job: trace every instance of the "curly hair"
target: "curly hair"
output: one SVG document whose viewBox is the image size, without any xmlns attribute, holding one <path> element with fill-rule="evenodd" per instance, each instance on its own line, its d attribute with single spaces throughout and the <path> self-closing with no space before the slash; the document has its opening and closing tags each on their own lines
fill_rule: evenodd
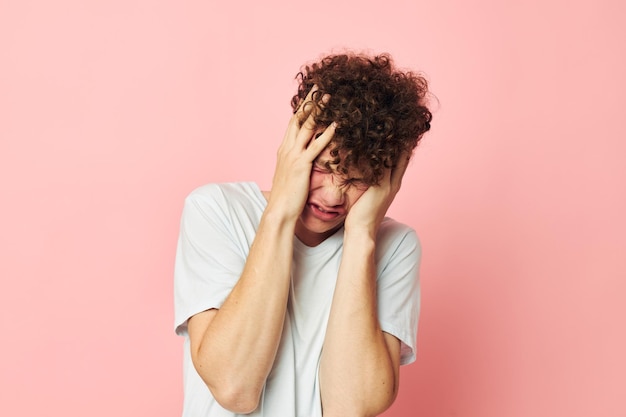
<svg viewBox="0 0 626 417">
<path fill-rule="evenodd" d="M 296 76 L 299 83 L 297 94 L 292 97 L 291 104 L 294 114 L 313 86 L 318 90 L 311 95 L 315 107 L 314 118 L 317 126 L 326 127 L 333 122 L 337 123 L 336 132 L 332 140 L 331 155 L 339 173 L 346 174 L 350 168 L 356 168 L 363 177 L 363 181 L 369 185 L 380 183 L 385 170 L 396 165 L 401 155 L 412 152 L 425 132 L 429 131 L 432 115 L 426 105 L 426 97 L 428 93 L 428 84 L 424 77 L 409 71 L 404 72 L 397 69 L 388 53 L 371 57 L 352 53 L 325 56 L 321 61 L 304 66 Z M 322 97 L 329 96 L 322 104 Z"/>
</svg>

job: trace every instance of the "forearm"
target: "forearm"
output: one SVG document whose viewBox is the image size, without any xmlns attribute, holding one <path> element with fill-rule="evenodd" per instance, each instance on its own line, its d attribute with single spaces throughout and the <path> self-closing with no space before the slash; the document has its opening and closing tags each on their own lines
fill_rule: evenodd
<svg viewBox="0 0 626 417">
<path fill-rule="evenodd" d="M 339 271 L 326 334 L 320 367 L 320 380 L 322 400 L 325 416 L 341 415 L 346 416 L 352 415 L 365 416 L 376 415 L 386 409 L 393 402 L 397 388 L 396 368 L 378 320 L 377 310 L 375 248 L 373 233 L 350 234 L 346 230 L 342 260 Z"/>
<path fill-rule="evenodd" d="M 320 105 L 306 106 L 302 104 L 289 122 L 285 135 L 277 153 L 277 164 L 267 204 L 251 247 L 242 273 L 233 289 L 219 310 L 210 310 L 196 315 L 189 320 L 188 327 L 194 366 L 216 398 L 226 408 L 241 413 L 253 410 L 257 405 L 261 391 L 272 368 L 280 342 L 283 328 L 289 291 L 294 237 L 296 222 L 304 207 L 308 197 L 313 162 L 332 139 L 335 129 L 334 122 L 312 141 L 313 135 L 319 131 L 315 123 L 315 114 Z M 303 103 L 311 101 L 315 89 L 311 89 Z"/>
<path fill-rule="evenodd" d="M 199 340 L 194 347 L 192 339 L 192 353 L 196 369 L 217 398 L 222 393 L 226 402 L 235 399 L 247 404 L 256 402 L 274 361 L 282 331 L 288 296 L 295 221 L 289 221 L 266 210 L 263 216 L 240 278 L 230 294 L 217 312 Z"/>
</svg>

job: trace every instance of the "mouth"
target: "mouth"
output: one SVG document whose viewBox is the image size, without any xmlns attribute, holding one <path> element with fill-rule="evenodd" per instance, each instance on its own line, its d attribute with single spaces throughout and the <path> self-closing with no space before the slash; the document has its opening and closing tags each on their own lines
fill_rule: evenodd
<svg viewBox="0 0 626 417">
<path fill-rule="evenodd" d="M 340 211 L 328 209 L 313 203 L 309 203 L 307 204 L 313 215 L 317 218 L 321 220 L 328 221 L 334 220 L 341 216 Z"/>
</svg>

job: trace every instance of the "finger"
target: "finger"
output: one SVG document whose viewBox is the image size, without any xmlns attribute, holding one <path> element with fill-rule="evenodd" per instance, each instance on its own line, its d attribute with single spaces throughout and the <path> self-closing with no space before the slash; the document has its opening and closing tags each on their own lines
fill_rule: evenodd
<svg viewBox="0 0 626 417">
<path fill-rule="evenodd" d="M 301 114 L 299 118 L 300 124 L 307 129 L 316 129 L 315 118 L 321 113 L 321 109 L 324 109 L 324 104 L 328 103 L 330 96 L 329 94 L 324 94 L 324 95 L 319 102 L 312 101 L 305 102 Z"/>
<path fill-rule="evenodd" d="M 296 119 L 299 121 L 299 124 L 303 124 L 311 114 L 312 115 L 316 116 L 320 114 L 321 109 L 323 109 L 325 104 L 329 102 L 330 98 L 330 94 L 324 94 L 321 98 L 317 97 L 315 93 L 320 93 L 316 84 L 311 90 L 305 99 L 301 104 L 295 114 Z"/>
<path fill-rule="evenodd" d="M 313 161 L 329 144 L 331 142 L 336 130 L 337 125 L 333 121 L 324 131 L 324 132 L 315 139 L 310 141 L 306 150 Z"/>
<path fill-rule="evenodd" d="M 299 128 L 296 135 L 295 144 L 297 146 L 304 150 L 307 147 L 314 135 L 318 130 L 315 120 L 315 114 L 309 114 L 309 115 Z"/>
<path fill-rule="evenodd" d="M 290 119 L 285 137 L 282 143 L 286 143 L 290 138 L 293 140 L 297 139 L 298 134 L 301 126 L 304 120 L 308 119 L 312 111 L 315 106 L 311 100 L 314 92 L 318 90 L 317 85 L 314 85 L 308 93 L 305 99 L 301 100 L 298 107 Z M 310 105 L 305 105 L 306 103 L 310 103 Z"/>
<path fill-rule="evenodd" d="M 411 158 L 411 154 L 408 150 L 404 152 L 402 152 L 395 167 L 391 169 L 391 178 L 390 178 L 392 185 L 396 185 L 399 188 L 403 177 L 405 173 Z"/>
<path fill-rule="evenodd" d="M 300 110 L 303 103 L 308 102 L 306 101 L 311 101 L 313 93 L 318 90 L 318 86 L 317 85 L 313 85 L 313 86 L 309 91 L 306 96 L 305 99 L 301 100 L 298 107 L 296 111 Z"/>
<path fill-rule="evenodd" d="M 311 133 L 316 130 L 315 114 L 313 111 L 309 111 L 309 113 L 304 121 L 300 127 L 300 130 L 305 132 L 306 135 L 308 135 L 310 131 Z"/>
<path fill-rule="evenodd" d="M 299 105 L 294 114 L 297 120 L 301 122 L 306 119 L 314 106 L 308 105 L 306 104 L 313 101 L 313 93 L 319 89 L 315 84 L 309 91 L 307 95 L 304 99 L 300 101 Z"/>
<path fill-rule="evenodd" d="M 294 140 L 295 140 L 297 136 L 300 129 L 300 122 L 298 119 L 298 115 L 294 113 L 290 119 L 287 128 L 283 142 L 285 143 L 289 141 L 289 139 Z"/>
</svg>

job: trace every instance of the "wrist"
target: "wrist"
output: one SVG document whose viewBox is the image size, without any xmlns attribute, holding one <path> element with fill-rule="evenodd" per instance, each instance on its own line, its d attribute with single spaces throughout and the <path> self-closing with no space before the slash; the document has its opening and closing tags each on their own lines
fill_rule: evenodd
<svg viewBox="0 0 626 417">
<path fill-rule="evenodd" d="M 378 230 L 379 223 L 376 219 L 370 218 L 357 220 L 348 216 L 344 224 L 344 228 L 347 234 L 364 237 L 375 238 Z"/>
<path fill-rule="evenodd" d="M 344 244 L 350 242 L 354 242 L 364 244 L 369 244 L 367 243 L 375 244 L 376 236 L 377 233 L 376 228 L 372 227 L 364 226 L 350 226 L 352 227 L 344 226 Z"/>
<path fill-rule="evenodd" d="M 283 209 L 269 205 L 268 205 L 264 211 L 261 219 L 261 223 L 268 226 L 280 228 L 289 228 L 295 231 L 295 227 L 299 214 L 291 213 Z"/>
</svg>

